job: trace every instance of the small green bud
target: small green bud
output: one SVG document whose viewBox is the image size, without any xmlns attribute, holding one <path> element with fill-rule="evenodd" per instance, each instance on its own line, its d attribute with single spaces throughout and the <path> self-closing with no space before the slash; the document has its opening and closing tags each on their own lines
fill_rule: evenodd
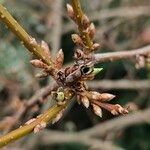
<svg viewBox="0 0 150 150">
<path fill-rule="evenodd" d="M 103 68 L 94 68 L 93 73 L 95 75 L 99 73 L 99 72 L 103 70 Z"/>
<path fill-rule="evenodd" d="M 60 102 L 64 101 L 65 97 L 65 96 L 63 92 L 57 92 L 57 97 L 56 98 L 58 102 Z"/>
</svg>

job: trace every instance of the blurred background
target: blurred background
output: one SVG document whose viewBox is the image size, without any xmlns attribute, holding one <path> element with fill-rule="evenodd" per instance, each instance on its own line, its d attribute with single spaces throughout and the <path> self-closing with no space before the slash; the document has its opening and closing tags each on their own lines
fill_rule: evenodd
<svg viewBox="0 0 150 150">
<path fill-rule="evenodd" d="M 101 48 L 99 52 L 110 52 L 127 50 L 139 48 L 150 44 L 150 0 L 81 0 L 83 9 L 87 14 L 91 20 L 95 23 L 97 31 L 95 41 L 101 44 Z M 3 23 L 0 23 L 0 122 L 0 134 L 3 134 L 7 132 L 7 127 L 12 120 L 10 116 L 13 116 L 19 109 L 22 105 L 22 101 L 27 101 L 40 89 L 50 84 L 52 78 L 40 79 L 35 78 L 35 74 L 40 71 L 31 66 L 29 62 L 33 57 L 22 45 L 15 35 L 8 30 Z M 72 63 L 73 59 L 72 58 L 75 46 L 71 40 L 71 34 L 76 32 L 76 27 L 72 21 L 66 16 L 66 3 L 70 3 L 70 0 L 0 0 L 0 3 L 4 5 L 24 28 L 34 37 L 39 41 L 43 40 L 47 42 L 51 48 L 53 57 L 61 47 L 63 49 L 65 56 L 65 65 Z M 96 76 L 96 84 L 89 83 L 89 86 L 99 91 L 115 94 L 117 96 L 111 103 L 118 103 L 124 106 L 130 105 L 132 111 L 136 111 L 149 109 L 150 105 L 150 70 L 148 66 L 137 70 L 134 60 L 127 59 L 114 62 L 102 63 L 97 66 L 104 68 L 100 75 Z M 68 133 L 74 133 L 94 127 L 96 125 L 100 125 L 107 121 L 116 118 L 109 113 L 104 111 L 102 119 L 93 114 L 93 112 L 88 109 L 87 111 L 83 106 L 80 106 L 74 101 L 67 110 L 63 118 L 58 123 L 49 126 L 47 130 L 52 131 L 65 131 Z M 148 118 L 139 124 L 127 125 L 121 130 L 108 132 L 101 136 L 100 140 L 104 141 L 108 141 L 122 148 L 129 150 L 150 150 L 150 118 Z M 58 144 L 55 140 L 52 142 L 39 142 L 38 138 L 32 134 L 4 149 L 14 149 L 59 150 L 85 150 L 90 148 L 86 144 L 75 142 L 63 142 Z M 15 128 L 24 123 L 29 119 L 37 115 L 51 105 L 49 96 L 43 106 L 34 106 L 30 113 L 25 114 L 20 120 L 16 122 L 13 128 Z"/>
</svg>

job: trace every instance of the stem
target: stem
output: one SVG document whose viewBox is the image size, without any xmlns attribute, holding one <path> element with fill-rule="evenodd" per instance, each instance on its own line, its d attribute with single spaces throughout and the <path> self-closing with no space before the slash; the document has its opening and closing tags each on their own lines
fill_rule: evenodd
<svg viewBox="0 0 150 150">
<path fill-rule="evenodd" d="M 1 137 L 0 138 L 0 147 L 2 147 L 21 138 L 22 137 L 32 132 L 36 126 L 42 122 L 45 122 L 47 124 L 54 118 L 55 118 L 56 115 L 68 105 L 70 101 L 74 94 L 71 92 L 67 90 L 65 91 L 66 103 L 63 105 L 56 105 L 50 108 L 44 113 L 40 116 L 41 117 L 36 118 L 36 120 L 29 124 L 19 128 Z"/>
<path fill-rule="evenodd" d="M 114 52 L 102 53 L 104 54 L 100 53 L 102 54 L 95 54 L 94 57 L 95 62 L 97 63 L 109 61 L 113 61 L 117 60 L 130 58 L 141 55 L 143 56 L 147 56 L 145 55 L 150 54 L 150 45 L 146 46 L 142 48 L 131 50 L 126 51 Z"/>
<path fill-rule="evenodd" d="M 84 14 L 81 8 L 80 1 L 81 0 L 72 0 L 72 5 L 74 12 L 76 16 L 76 20 L 78 25 L 78 29 L 83 40 L 85 45 L 86 45 L 87 49 L 85 51 L 86 53 L 90 53 L 92 50 L 93 43 L 90 37 L 89 38 L 89 34 L 86 32 L 85 31 L 84 26 L 83 28 L 82 22 Z"/>
<path fill-rule="evenodd" d="M 24 45 L 31 53 L 35 55 L 44 62 L 48 65 L 51 65 L 51 61 L 48 57 L 44 52 L 43 48 L 40 45 L 40 44 L 31 43 L 31 37 L 20 25 L 11 15 L 4 6 L 0 4 L 0 18 L 3 23 L 5 23 L 8 28 L 18 37 L 22 44 L 24 44 Z"/>
</svg>

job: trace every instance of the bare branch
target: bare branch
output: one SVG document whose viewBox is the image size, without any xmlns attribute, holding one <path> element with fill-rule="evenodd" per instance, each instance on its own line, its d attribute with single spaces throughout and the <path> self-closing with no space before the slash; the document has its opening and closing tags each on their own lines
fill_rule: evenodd
<svg viewBox="0 0 150 150">
<path fill-rule="evenodd" d="M 124 51 L 116 52 L 111 52 L 105 53 L 95 54 L 94 57 L 95 63 L 97 63 L 109 61 L 114 61 L 122 59 L 126 59 L 141 55 L 144 56 L 145 56 L 150 53 L 150 45 L 137 49 Z"/>
<path fill-rule="evenodd" d="M 125 128 L 129 126 L 135 125 L 143 123 L 150 123 L 149 121 L 150 119 L 150 108 L 148 108 L 145 110 L 136 112 L 129 115 L 124 116 L 113 119 L 109 121 L 107 121 L 103 123 L 101 123 L 97 125 L 90 129 L 84 130 L 86 131 L 81 131 L 80 133 L 82 136 L 82 134 L 90 136 L 103 136 L 108 133 L 112 131 L 115 132 L 115 130 L 119 130 Z"/>
<path fill-rule="evenodd" d="M 150 81 L 148 80 L 130 80 L 126 79 L 118 80 L 107 80 L 103 79 L 105 80 L 98 80 L 90 81 L 89 80 L 88 85 L 90 89 L 124 89 L 137 90 L 141 89 L 146 90 L 150 90 Z"/>
</svg>

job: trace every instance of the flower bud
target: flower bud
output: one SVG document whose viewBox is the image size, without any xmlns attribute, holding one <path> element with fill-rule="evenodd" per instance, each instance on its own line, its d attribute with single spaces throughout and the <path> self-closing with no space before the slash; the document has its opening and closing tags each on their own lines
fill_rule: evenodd
<svg viewBox="0 0 150 150">
<path fill-rule="evenodd" d="M 89 35 L 91 39 L 93 39 L 95 35 L 96 31 L 95 26 L 93 23 L 91 23 L 87 30 L 88 30 Z"/>
<path fill-rule="evenodd" d="M 81 38 L 78 34 L 72 34 L 72 39 L 74 43 L 82 47 L 84 46 L 84 44 Z"/>
<path fill-rule="evenodd" d="M 102 109 L 98 106 L 94 104 L 92 104 L 94 113 L 100 117 L 102 117 Z"/>
<path fill-rule="evenodd" d="M 48 76 L 48 73 L 43 71 L 41 72 L 36 74 L 35 77 L 38 78 L 44 78 Z"/>
<path fill-rule="evenodd" d="M 31 37 L 29 39 L 30 44 L 35 45 L 37 45 L 37 40 L 36 42 L 35 38 Z"/>
<path fill-rule="evenodd" d="M 52 125 L 53 124 L 59 121 L 63 115 L 64 110 L 60 111 L 52 121 Z"/>
<path fill-rule="evenodd" d="M 85 96 L 81 96 L 81 101 L 86 108 L 88 108 L 90 104 L 90 103 L 87 97 Z"/>
<path fill-rule="evenodd" d="M 100 48 L 100 44 L 96 43 L 94 43 L 93 46 L 93 50 L 95 51 L 99 49 Z"/>
<path fill-rule="evenodd" d="M 60 49 L 57 54 L 56 59 L 54 65 L 58 70 L 61 69 L 64 61 L 64 54 L 62 50 L 63 49 Z"/>
<path fill-rule="evenodd" d="M 50 50 L 48 44 L 46 42 L 42 40 L 41 45 L 41 46 L 48 57 L 51 58 L 51 55 Z"/>
<path fill-rule="evenodd" d="M 67 12 L 68 16 L 72 19 L 74 19 L 74 12 L 73 7 L 69 4 L 67 4 Z"/>
<path fill-rule="evenodd" d="M 30 62 L 34 67 L 46 69 L 48 66 L 40 60 L 36 59 L 35 60 L 31 60 Z"/>
<path fill-rule="evenodd" d="M 103 101 L 109 101 L 113 99 L 114 97 L 115 99 L 115 95 L 107 93 L 102 93 L 100 97 L 101 97 L 100 100 Z"/>
<path fill-rule="evenodd" d="M 90 21 L 88 17 L 84 14 L 82 20 L 82 24 L 85 29 L 88 29 L 86 28 L 90 26 Z"/>
</svg>

